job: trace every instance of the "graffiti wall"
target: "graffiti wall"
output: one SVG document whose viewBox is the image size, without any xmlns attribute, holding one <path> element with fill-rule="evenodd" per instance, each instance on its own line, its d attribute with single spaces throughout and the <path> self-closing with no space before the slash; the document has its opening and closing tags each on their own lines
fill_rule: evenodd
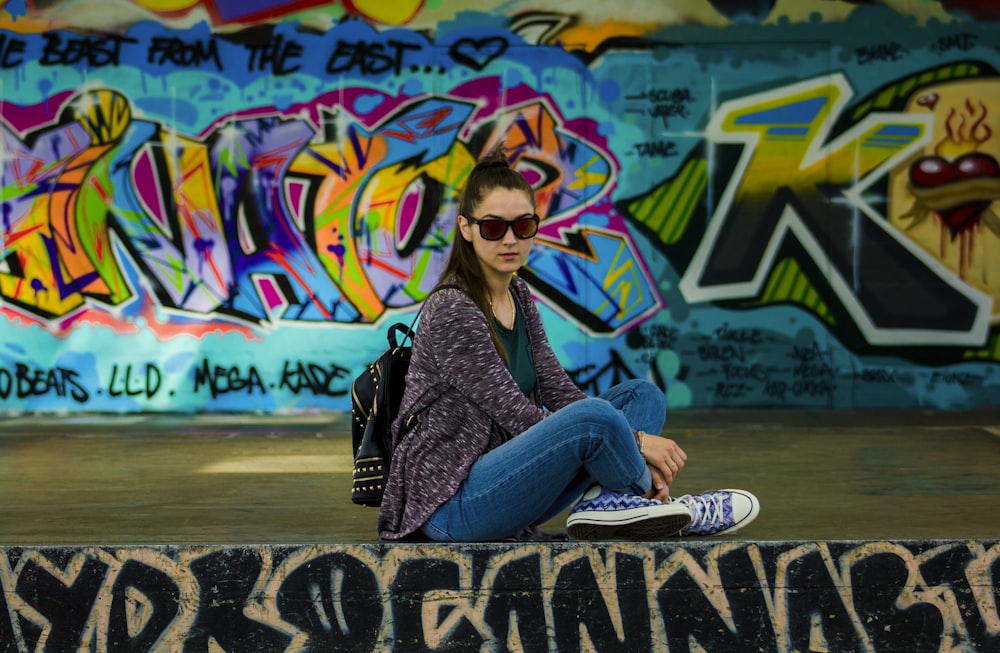
<svg viewBox="0 0 1000 653">
<path fill-rule="evenodd" d="M 0 166 L 3 245 L 0 255 L 0 395 L 2 411 L 266 411 L 347 410 L 351 380 L 385 347 L 386 325 L 411 319 L 443 267 L 453 238 L 458 194 L 475 160 L 501 139 L 534 189 L 542 223 L 523 277 L 532 287 L 554 348 L 568 373 L 585 391 L 598 391 L 628 377 L 647 377 L 663 387 L 671 409 L 729 407 L 974 409 L 998 405 L 1000 262 L 1000 56 L 994 38 L 1000 12 L 987 0 L 886 2 L 714 0 L 632 3 L 625 13 L 605 3 L 503 2 L 490 7 L 448 0 L 237 3 L 233 0 L 47 2 L 12 0 L 0 11 Z"/>
<path fill-rule="evenodd" d="M 991 652 L 1000 644 L 1000 614 L 997 609 L 998 543 L 912 543 L 876 542 L 793 543 L 688 542 L 684 545 L 620 543 L 598 548 L 570 544 L 441 546 L 403 545 L 360 545 L 311 547 L 0 549 L 0 651 L 233 651 L 271 653 L 282 651 L 616 651 L 727 652 L 860 651 L 875 653 L 930 651 Z"/>
</svg>

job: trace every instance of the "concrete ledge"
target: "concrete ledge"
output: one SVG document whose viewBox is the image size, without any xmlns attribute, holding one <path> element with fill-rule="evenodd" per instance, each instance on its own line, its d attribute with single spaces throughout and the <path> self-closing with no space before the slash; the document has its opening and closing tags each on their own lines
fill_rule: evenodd
<svg viewBox="0 0 1000 653">
<path fill-rule="evenodd" d="M 281 651 L 607 651 L 733 652 L 852 651 L 891 652 L 1000 650 L 1000 543 L 996 541 L 764 541 L 678 540 L 665 543 L 598 543 L 438 545 L 418 544 L 178 546 L 0 547 L 0 653 L 47 651 L 195 651 L 241 653 Z"/>
</svg>

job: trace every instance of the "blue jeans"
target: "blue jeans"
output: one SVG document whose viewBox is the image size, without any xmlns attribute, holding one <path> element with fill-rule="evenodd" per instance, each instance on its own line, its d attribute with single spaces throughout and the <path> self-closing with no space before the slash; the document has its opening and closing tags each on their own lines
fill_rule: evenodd
<svg viewBox="0 0 1000 653">
<path fill-rule="evenodd" d="M 641 379 L 632 379 L 607 390 L 598 397 L 581 400 L 555 412 L 517 436 L 480 457 L 454 496 L 439 507 L 422 527 L 423 534 L 434 541 L 451 542 L 499 540 L 549 520 L 577 501 L 593 481 L 615 492 L 640 495 L 651 489 L 651 476 L 637 445 L 633 429 L 659 435 L 665 421 L 666 401 L 663 392 L 653 384 Z"/>
</svg>

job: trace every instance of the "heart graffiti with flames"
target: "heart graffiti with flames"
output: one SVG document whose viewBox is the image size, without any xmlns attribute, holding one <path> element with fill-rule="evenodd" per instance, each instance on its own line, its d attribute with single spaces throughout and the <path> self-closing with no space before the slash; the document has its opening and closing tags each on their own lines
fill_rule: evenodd
<svg viewBox="0 0 1000 653">
<path fill-rule="evenodd" d="M 989 273 L 991 260 L 995 262 L 1000 243 L 1000 144 L 994 136 L 1000 129 L 1000 123 L 986 100 L 995 96 L 1000 85 L 994 77 L 939 84 L 926 88 L 911 98 L 907 111 L 918 113 L 930 112 L 933 116 L 933 138 L 927 148 L 893 173 L 892 189 L 893 205 L 898 207 L 892 218 L 909 237 L 955 271 L 960 278 L 990 294 L 1000 293 L 1000 277 Z"/>
<path fill-rule="evenodd" d="M 938 155 L 922 156 L 911 164 L 909 170 L 910 187 L 915 201 L 914 208 L 906 215 L 914 217 L 914 224 L 918 224 L 932 214 L 936 214 L 950 233 L 952 239 L 962 232 L 981 223 L 1000 238 L 1000 220 L 990 207 L 994 201 L 1000 199 L 1000 165 L 994 157 L 986 153 L 970 152 L 950 161 Z"/>
</svg>

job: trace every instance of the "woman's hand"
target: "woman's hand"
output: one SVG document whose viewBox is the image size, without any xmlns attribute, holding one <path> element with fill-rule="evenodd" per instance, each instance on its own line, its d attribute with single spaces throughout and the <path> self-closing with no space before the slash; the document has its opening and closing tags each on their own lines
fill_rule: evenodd
<svg viewBox="0 0 1000 653">
<path fill-rule="evenodd" d="M 688 457 L 674 440 L 640 432 L 643 445 L 643 455 L 651 472 L 652 480 L 652 486 L 650 491 L 646 493 L 645 498 L 665 501 L 669 499 L 669 487 L 679 475 Z"/>
</svg>

